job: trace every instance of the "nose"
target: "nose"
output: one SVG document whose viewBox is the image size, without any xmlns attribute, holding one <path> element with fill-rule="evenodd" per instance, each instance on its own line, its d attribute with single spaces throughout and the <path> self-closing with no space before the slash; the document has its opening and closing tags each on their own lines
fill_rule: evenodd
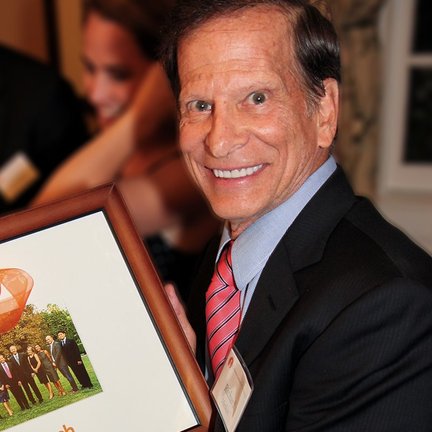
<svg viewBox="0 0 432 432">
<path fill-rule="evenodd" d="M 239 149 L 245 145 L 247 141 L 247 133 L 241 120 L 240 115 L 235 107 L 230 109 L 227 105 L 223 105 L 214 107 L 210 123 L 210 128 L 207 134 L 205 142 L 208 150 L 214 157 L 219 158 L 225 157 Z"/>
<path fill-rule="evenodd" d="M 90 103 L 96 107 L 104 103 L 107 98 L 108 90 L 107 84 L 102 76 L 96 74 L 91 77 L 87 78 L 86 83 L 86 89 L 87 97 Z"/>
</svg>

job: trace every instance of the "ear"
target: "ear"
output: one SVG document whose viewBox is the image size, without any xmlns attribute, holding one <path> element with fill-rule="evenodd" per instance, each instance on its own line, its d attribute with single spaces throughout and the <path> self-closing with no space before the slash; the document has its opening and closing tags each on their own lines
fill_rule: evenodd
<svg viewBox="0 0 432 432">
<path fill-rule="evenodd" d="M 339 105 L 339 86 L 337 81 L 331 77 L 323 81 L 325 91 L 325 95 L 320 100 L 318 108 L 318 146 L 321 148 L 329 148 L 333 142 L 337 128 Z"/>
</svg>

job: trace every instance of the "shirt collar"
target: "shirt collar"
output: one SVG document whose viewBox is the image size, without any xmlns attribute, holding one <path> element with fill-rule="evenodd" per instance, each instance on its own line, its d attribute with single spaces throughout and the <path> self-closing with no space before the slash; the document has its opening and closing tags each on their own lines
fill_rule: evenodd
<svg viewBox="0 0 432 432">
<path fill-rule="evenodd" d="M 244 231 L 233 243 L 232 256 L 234 279 L 239 290 L 244 290 L 250 282 L 263 268 L 269 257 L 286 231 L 309 201 L 336 169 L 336 162 L 331 155 L 325 163 L 318 168 L 291 197 L 274 209 L 261 217 Z M 223 230 L 216 261 L 217 261 L 224 245 L 230 240 L 229 228 L 227 222 Z"/>
</svg>

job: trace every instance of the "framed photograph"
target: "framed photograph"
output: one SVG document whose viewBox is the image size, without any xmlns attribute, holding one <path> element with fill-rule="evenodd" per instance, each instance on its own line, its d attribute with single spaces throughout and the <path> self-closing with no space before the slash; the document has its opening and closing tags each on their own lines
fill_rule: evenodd
<svg viewBox="0 0 432 432">
<path fill-rule="evenodd" d="M 118 431 L 149 431 L 153 432 L 208 431 L 211 412 L 208 388 L 167 298 L 152 262 L 130 218 L 119 193 L 112 184 L 67 199 L 0 218 L 0 416 L 0 431 L 11 427 L 20 432 L 40 430 L 57 432 Z"/>
</svg>

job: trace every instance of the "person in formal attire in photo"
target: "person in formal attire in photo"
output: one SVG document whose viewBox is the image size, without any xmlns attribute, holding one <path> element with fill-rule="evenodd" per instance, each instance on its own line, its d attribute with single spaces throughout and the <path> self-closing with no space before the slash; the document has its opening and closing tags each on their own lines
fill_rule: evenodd
<svg viewBox="0 0 432 432">
<path fill-rule="evenodd" d="M 11 354 L 10 359 L 10 363 L 12 367 L 12 373 L 17 377 L 23 388 L 26 394 L 28 399 L 32 404 L 36 404 L 35 396 L 40 404 L 44 401 L 41 393 L 34 379 L 32 374 L 33 372 L 28 362 L 26 354 L 18 352 L 16 345 L 12 345 L 8 348 Z"/>
<path fill-rule="evenodd" d="M 81 146 L 89 137 L 82 110 L 82 103 L 76 95 L 72 87 L 54 68 L 8 46 L 0 45 L 0 213 L 2 214 L 26 207 L 39 191 L 42 185 L 60 163 Z"/>
<path fill-rule="evenodd" d="M 46 372 L 43 366 L 38 354 L 35 353 L 32 346 L 28 346 L 26 351 L 27 355 L 27 359 L 29 366 L 33 373 L 37 375 L 39 382 L 47 388 L 49 396 L 49 399 L 53 399 L 54 395 L 51 385 Z"/>
<path fill-rule="evenodd" d="M 72 370 L 83 388 L 92 388 L 93 386 L 90 378 L 83 362 L 79 348 L 76 342 L 72 339 L 66 337 L 66 332 L 62 330 L 57 333 L 61 345 L 62 353 L 68 365 Z"/>
<path fill-rule="evenodd" d="M 166 290 L 211 385 L 226 376 L 225 360 L 234 345 L 250 374 L 254 389 L 237 426 L 236 432 L 314 432 L 359 431 L 377 432 L 430 431 L 432 423 L 432 258 L 383 218 L 366 198 L 356 197 L 331 152 L 336 136 L 339 105 L 340 64 L 338 40 L 323 1 L 289 0 L 180 0 L 165 33 L 167 38 L 161 56 L 179 103 L 180 143 L 188 168 L 217 215 L 226 220 L 221 238 L 209 247 L 188 301 L 187 316 L 170 285 Z M 216 414 L 212 431 L 225 431 L 220 413 Z"/>
<path fill-rule="evenodd" d="M 6 383 L 4 383 L 1 379 L 1 375 L 0 378 L 0 401 L 3 405 L 9 416 L 13 416 L 13 412 L 10 405 L 10 400 L 8 391 Z"/>
<path fill-rule="evenodd" d="M 71 373 L 66 361 L 64 357 L 62 352 L 61 345 L 58 341 L 54 341 L 53 337 L 50 335 L 46 335 L 46 341 L 47 345 L 49 354 L 53 360 L 53 366 L 59 370 L 62 374 L 68 381 L 71 386 L 73 392 L 79 391 L 75 380 Z"/>
<path fill-rule="evenodd" d="M 3 355 L 0 355 L 0 381 L 5 385 L 7 389 L 10 389 L 18 404 L 22 410 L 30 409 L 30 404 L 19 382 L 19 378 L 13 374 L 11 363 L 7 361 Z"/>
<path fill-rule="evenodd" d="M 54 384 L 58 392 L 58 396 L 63 396 L 67 394 L 66 393 L 63 387 L 57 372 L 53 364 L 53 360 L 49 352 L 41 347 L 39 344 L 35 344 L 34 348 L 41 362 L 47 376 L 50 382 Z"/>
<path fill-rule="evenodd" d="M 124 198 L 139 233 L 144 239 L 162 279 L 175 282 L 183 298 L 187 298 L 191 277 L 200 253 L 208 241 L 219 229 L 220 225 L 186 171 L 178 145 L 175 100 L 163 70 L 156 58 L 161 35 L 161 26 L 174 1 L 170 0 L 86 0 L 84 5 L 82 58 L 84 67 L 83 79 L 87 100 L 94 110 L 96 123 L 99 133 L 56 171 L 33 202 L 34 206 L 109 182 L 116 182 Z"/>
</svg>

